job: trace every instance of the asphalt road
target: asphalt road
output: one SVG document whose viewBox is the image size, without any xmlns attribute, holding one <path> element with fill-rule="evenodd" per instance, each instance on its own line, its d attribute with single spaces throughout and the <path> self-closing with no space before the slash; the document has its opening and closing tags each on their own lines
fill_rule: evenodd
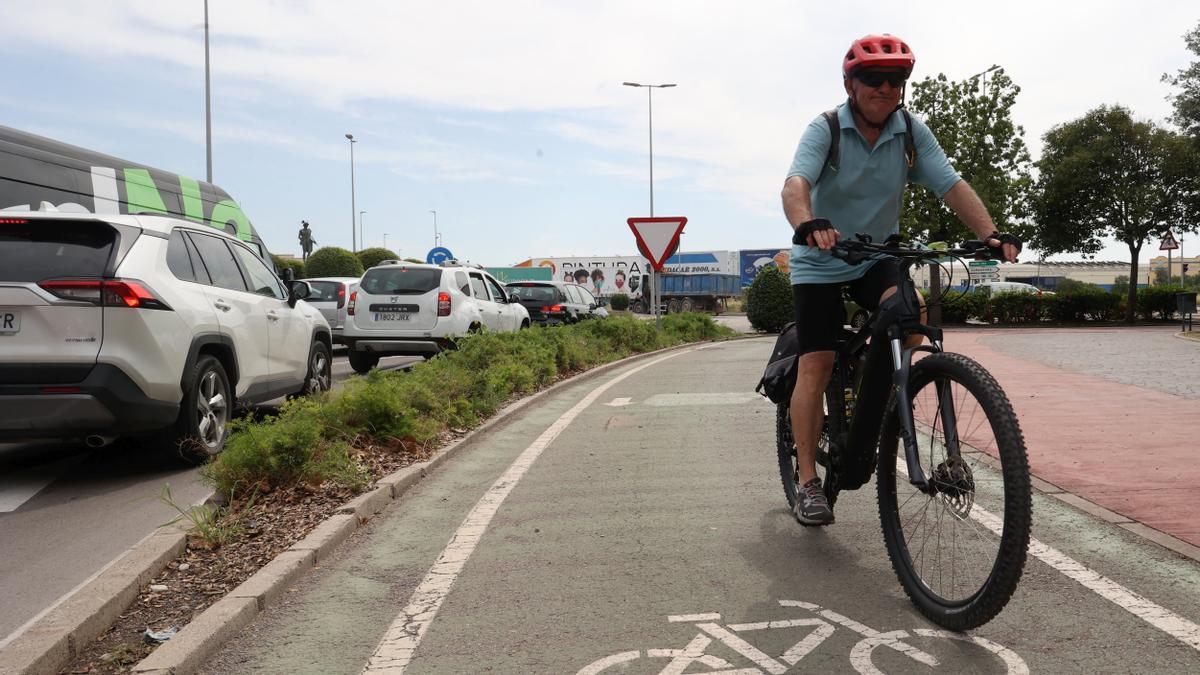
<svg viewBox="0 0 1200 675">
<path fill-rule="evenodd" d="M 200 481 L 196 468 L 184 467 L 167 451 L 120 441 L 96 451 L 81 445 L 52 442 L 0 445 L 0 641 L 78 586 L 86 582 L 134 544 L 179 514 L 158 499 L 163 486 L 169 485 L 173 499 L 183 507 L 204 501 L 212 491 Z M 334 353 L 333 372 L 336 383 L 354 374 L 342 350 Z M 419 360 L 413 357 L 392 357 L 381 361 L 382 368 L 399 368 Z"/>
<path fill-rule="evenodd" d="M 207 664 L 205 673 L 360 673 L 369 663 L 381 672 L 458 673 L 861 672 L 924 672 L 933 661 L 949 672 L 1199 672 L 1200 570 L 1196 564 L 1052 499 L 1034 494 L 1034 545 L 1018 593 L 998 618 L 967 636 L 942 633 L 919 615 L 901 590 L 884 552 L 872 484 L 839 500 L 836 525 L 823 529 L 800 528 L 786 509 L 775 460 L 772 406 L 751 392 L 774 337 L 705 346 L 649 359 L 561 388 L 474 441 L 376 518 Z"/>
</svg>

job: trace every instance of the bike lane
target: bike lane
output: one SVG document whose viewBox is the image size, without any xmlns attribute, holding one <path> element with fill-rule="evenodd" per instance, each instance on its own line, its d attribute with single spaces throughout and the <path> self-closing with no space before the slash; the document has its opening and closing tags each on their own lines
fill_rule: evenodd
<svg viewBox="0 0 1200 675">
<path fill-rule="evenodd" d="M 469 526 L 479 545 L 448 552 L 465 561 L 456 577 L 438 580 L 448 592 L 435 613 L 424 613 L 425 629 L 405 673 L 714 672 L 786 672 L 820 668 L 834 672 L 918 672 L 933 660 L 949 671 L 1003 672 L 1014 664 L 1045 672 L 1194 671 L 1200 667 L 1197 649 L 1031 556 L 1018 594 L 996 620 L 971 634 L 985 643 L 946 638 L 918 614 L 901 591 L 883 549 L 872 484 L 839 500 L 836 525 L 823 529 L 800 529 L 786 509 L 775 459 L 773 406 L 751 393 L 773 340 L 751 340 L 708 346 L 651 364 L 587 401 L 599 386 L 649 362 L 643 359 L 612 374 L 583 380 L 542 400 L 461 452 L 395 504 L 316 573 L 300 582 L 282 606 L 270 610 L 209 664 L 206 672 L 361 672 L 461 524 L 518 456 L 573 409 L 576 415 L 516 480 L 500 481 L 509 491 L 490 521 Z M 1196 565 L 1051 499 L 1035 496 L 1035 536 L 1077 562 L 1083 577 L 1110 579 L 1169 612 L 1184 627 L 1200 618 L 1200 578 Z"/>
</svg>

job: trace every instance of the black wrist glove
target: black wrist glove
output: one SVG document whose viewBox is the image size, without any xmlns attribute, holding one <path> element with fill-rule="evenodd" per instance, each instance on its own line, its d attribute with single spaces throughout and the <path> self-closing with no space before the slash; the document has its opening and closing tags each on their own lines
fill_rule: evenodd
<svg viewBox="0 0 1200 675">
<path fill-rule="evenodd" d="M 1019 254 L 1022 251 L 1023 245 L 1022 241 L 1015 235 L 1008 233 L 1002 233 L 998 231 L 994 231 L 991 235 L 988 236 L 988 239 L 998 239 L 1002 244 L 1010 244 L 1014 246 Z"/>
<path fill-rule="evenodd" d="M 792 239 L 792 243 L 796 245 L 809 245 L 807 239 L 814 232 L 833 229 L 833 225 L 828 219 L 818 218 L 806 221 L 799 226 L 794 232 Z"/>
</svg>

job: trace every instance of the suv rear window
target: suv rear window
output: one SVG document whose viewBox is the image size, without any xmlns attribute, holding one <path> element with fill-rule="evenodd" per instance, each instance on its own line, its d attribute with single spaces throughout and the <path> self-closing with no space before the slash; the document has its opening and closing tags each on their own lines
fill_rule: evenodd
<svg viewBox="0 0 1200 675">
<path fill-rule="evenodd" d="M 443 270 L 439 269 L 397 267 L 369 270 L 360 283 L 360 290 L 367 294 L 374 295 L 420 295 L 435 289 L 439 287 Z"/>
<path fill-rule="evenodd" d="M 101 223 L 39 220 L 31 222 L 0 222 L 0 281 L 34 282 L 59 277 L 95 277 L 104 276 L 118 233 L 111 227 Z"/>
<path fill-rule="evenodd" d="M 339 288 L 343 285 L 342 282 L 328 281 L 308 281 L 312 293 L 306 300 L 310 302 L 317 301 L 337 301 Z"/>
<path fill-rule="evenodd" d="M 538 302 L 547 302 L 552 303 L 557 301 L 557 296 L 556 289 L 551 286 L 510 286 L 507 287 L 510 292 L 517 294 L 521 300 L 528 300 Z"/>
</svg>

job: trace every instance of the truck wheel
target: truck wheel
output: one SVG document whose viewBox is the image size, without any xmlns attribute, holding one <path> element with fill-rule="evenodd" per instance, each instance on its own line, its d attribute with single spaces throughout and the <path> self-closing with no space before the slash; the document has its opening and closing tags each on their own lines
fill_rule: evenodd
<svg viewBox="0 0 1200 675">
<path fill-rule="evenodd" d="M 633 313 L 642 314 L 646 312 L 646 307 L 642 300 L 638 299 L 640 300 L 636 300 L 631 304 L 630 309 Z"/>
<path fill-rule="evenodd" d="M 680 312 L 680 303 L 679 299 L 673 298 L 668 301 L 667 306 L 667 314 L 676 314 Z"/>
<path fill-rule="evenodd" d="M 693 299 L 689 297 L 690 298 L 684 298 L 681 303 L 681 312 L 693 312 L 696 308 Z"/>
</svg>

